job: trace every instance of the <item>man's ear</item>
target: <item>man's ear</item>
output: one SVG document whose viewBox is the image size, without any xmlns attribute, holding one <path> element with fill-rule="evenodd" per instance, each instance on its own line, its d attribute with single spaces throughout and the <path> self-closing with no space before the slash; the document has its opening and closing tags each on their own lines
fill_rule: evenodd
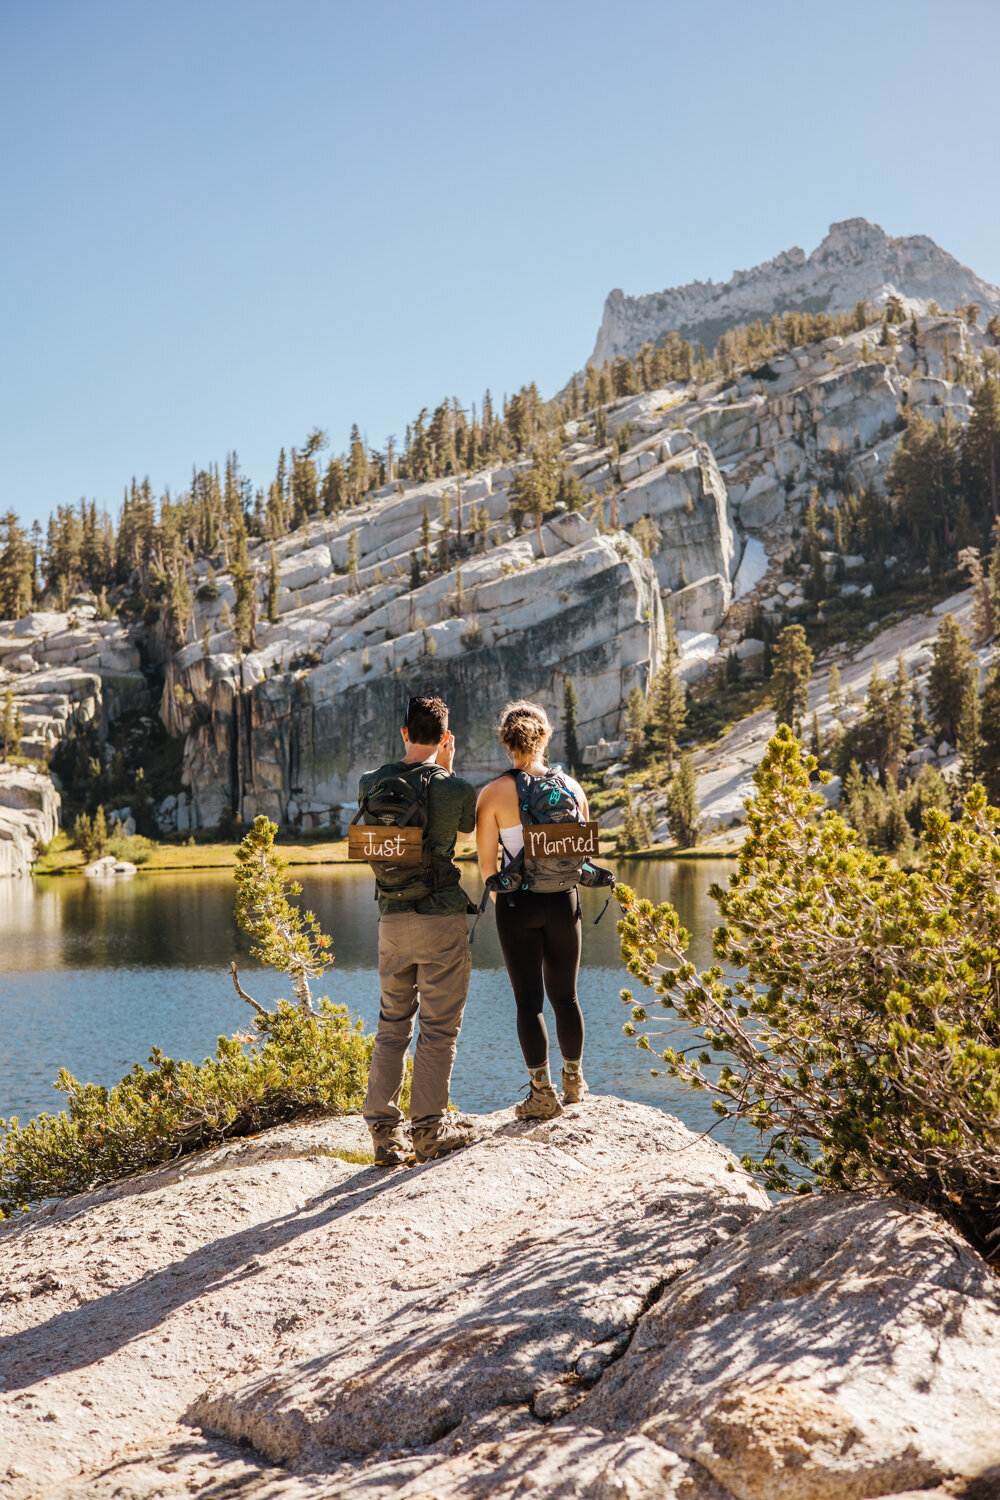
<svg viewBox="0 0 1000 1500">
<path fill-rule="evenodd" d="M 403 740 L 406 745 L 410 744 L 410 738 L 405 725 L 400 727 L 400 732 Z"/>
</svg>

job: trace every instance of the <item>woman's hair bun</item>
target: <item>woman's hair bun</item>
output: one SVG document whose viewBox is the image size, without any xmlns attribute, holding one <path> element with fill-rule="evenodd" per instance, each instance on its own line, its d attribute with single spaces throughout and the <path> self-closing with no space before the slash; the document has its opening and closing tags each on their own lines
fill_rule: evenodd
<svg viewBox="0 0 1000 1500">
<path fill-rule="evenodd" d="M 526 700 L 514 700 L 505 705 L 500 715 L 497 731 L 500 741 L 508 751 L 531 757 L 543 748 L 554 731 L 543 707 Z"/>
</svg>

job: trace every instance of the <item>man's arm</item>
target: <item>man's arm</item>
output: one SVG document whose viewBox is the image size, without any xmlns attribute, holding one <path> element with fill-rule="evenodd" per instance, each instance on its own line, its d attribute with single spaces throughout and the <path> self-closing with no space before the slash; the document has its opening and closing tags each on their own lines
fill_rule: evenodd
<svg viewBox="0 0 1000 1500">
<path fill-rule="evenodd" d="M 469 833 L 474 831 L 476 827 L 476 795 L 472 786 L 466 783 L 463 798 L 459 824 L 459 831 L 463 833 Z"/>
</svg>

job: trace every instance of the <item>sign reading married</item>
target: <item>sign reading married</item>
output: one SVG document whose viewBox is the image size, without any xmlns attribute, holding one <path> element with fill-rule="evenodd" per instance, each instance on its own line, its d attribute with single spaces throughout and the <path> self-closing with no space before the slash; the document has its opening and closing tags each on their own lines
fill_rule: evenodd
<svg viewBox="0 0 1000 1500">
<path fill-rule="evenodd" d="M 573 822 L 530 825 L 524 827 L 525 855 L 530 858 L 573 858 L 599 854 L 599 832 L 597 822 Z"/>
<path fill-rule="evenodd" d="M 384 861 L 396 864 L 418 864 L 422 862 L 422 844 L 423 832 L 420 828 L 377 825 L 350 825 L 348 832 L 348 858 L 368 861 Z"/>
</svg>

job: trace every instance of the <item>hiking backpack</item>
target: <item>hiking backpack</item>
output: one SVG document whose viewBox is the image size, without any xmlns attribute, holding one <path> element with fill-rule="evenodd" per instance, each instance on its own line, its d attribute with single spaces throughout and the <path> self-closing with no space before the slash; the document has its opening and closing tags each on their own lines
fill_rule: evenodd
<svg viewBox="0 0 1000 1500">
<path fill-rule="evenodd" d="M 555 766 L 539 777 L 522 770 L 510 772 L 515 781 L 521 822 L 525 829 L 542 824 L 580 824 L 584 821 L 578 804 L 561 770 Z M 507 868 L 513 873 L 513 865 L 521 859 L 521 887 L 537 892 L 553 892 L 571 889 L 578 884 L 586 856 L 575 854 L 534 856 L 527 851 L 527 839 L 525 846 Z"/>
<path fill-rule="evenodd" d="M 361 798 L 358 810 L 350 825 L 390 827 L 421 830 L 420 863 L 373 859 L 368 860 L 375 875 L 376 897 L 409 902 L 419 900 L 446 886 L 458 883 L 458 874 L 451 861 L 434 854 L 427 832 L 429 787 L 434 777 L 448 774 L 436 764 L 424 764 L 405 771 L 382 775 Z"/>
<path fill-rule="evenodd" d="M 501 870 L 486 879 L 473 933 L 492 893 L 498 896 L 505 893 L 512 902 L 512 893 L 520 889 L 542 892 L 555 892 L 572 889 L 579 885 L 615 888 L 615 878 L 612 871 L 593 863 L 588 854 L 538 856 L 527 851 L 527 831 L 539 825 L 582 825 L 586 822 L 560 768 L 554 766 L 541 777 L 522 771 L 508 772 L 515 780 L 521 822 L 526 832 L 525 847 L 509 858 Z M 601 920 L 610 900 L 610 894 L 595 924 Z"/>
</svg>

